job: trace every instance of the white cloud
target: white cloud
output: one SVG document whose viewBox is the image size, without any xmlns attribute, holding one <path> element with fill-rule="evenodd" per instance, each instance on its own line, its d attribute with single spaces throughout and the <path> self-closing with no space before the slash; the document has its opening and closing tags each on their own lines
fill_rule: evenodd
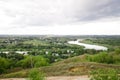
<svg viewBox="0 0 120 80">
<path fill-rule="evenodd" d="M 67 34 L 68 35 L 89 35 L 87 34 L 91 35 L 95 34 L 93 35 L 103 35 L 107 34 L 112 35 L 119 35 L 120 33 L 120 27 L 118 26 L 120 26 L 119 22 L 120 24 L 120 19 L 116 20 L 115 18 L 115 20 L 113 19 L 109 21 L 105 19 L 104 20 L 94 21 L 87 23 L 89 22 L 85 23 L 87 22 L 83 23 L 71 24 L 72 25 L 66 24 L 68 25 L 59 25 L 49 26 L 49 27 L 47 26 L 43 27 L 45 26 L 39 27 L 28 27 L 20 28 L 22 27 L 7 29 L 6 32 L 10 34 L 29 34 L 27 35 L 34 34 L 52 34 L 63 35 Z"/>
<path fill-rule="evenodd" d="M 120 18 L 119 14 L 120 12 L 120 8 L 118 4 L 120 1 L 110 0 L 66 0 L 1 0 L 0 3 L 0 34 L 62 34 L 60 35 L 67 34 L 75 34 L 73 35 L 80 34 L 120 34 L 119 28 Z"/>
</svg>

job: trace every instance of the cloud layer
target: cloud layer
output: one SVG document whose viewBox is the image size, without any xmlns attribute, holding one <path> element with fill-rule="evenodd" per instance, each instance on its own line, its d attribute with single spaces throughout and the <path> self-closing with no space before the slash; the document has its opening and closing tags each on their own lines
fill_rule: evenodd
<svg viewBox="0 0 120 80">
<path fill-rule="evenodd" d="M 2 33 L 6 33 L 5 29 L 9 29 L 10 33 L 12 30 L 23 28 L 27 27 L 32 29 L 34 27 L 39 27 L 37 28 L 46 27 L 46 30 L 49 32 L 50 29 L 47 28 L 53 26 L 52 28 L 54 28 L 56 26 L 64 29 L 64 27 L 68 27 L 65 25 L 69 25 L 69 27 L 75 28 L 71 25 L 77 26 L 75 25 L 79 26 L 78 25 L 82 27 L 82 23 L 86 24 L 91 23 L 91 21 L 98 23 L 97 21 L 102 22 L 105 20 L 107 20 L 107 24 L 111 23 L 111 20 L 116 20 L 114 21 L 119 22 L 120 20 L 120 8 L 119 3 L 120 5 L 120 0 L 0 0 L 0 32 Z M 97 28 L 97 24 L 93 26 L 96 26 Z M 115 26 L 117 27 L 119 25 Z M 107 25 L 102 25 L 105 26 Z M 69 33 L 64 33 L 67 34 Z M 79 34 L 81 33 L 76 33 Z M 119 23 L 115 23 L 117 24 Z M 32 33 L 31 31 L 30 33 Z M 101 32 L 102 34 L 102 31 Z"/>
</svg>

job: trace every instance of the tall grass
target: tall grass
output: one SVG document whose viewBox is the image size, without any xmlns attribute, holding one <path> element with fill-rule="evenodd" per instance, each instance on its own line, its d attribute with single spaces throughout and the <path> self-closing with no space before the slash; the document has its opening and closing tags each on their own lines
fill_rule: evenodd
<svg viewBox="0 0 120 80">
<path fill-rule="evenodd" d="M 37 69 L 35 68 L 31 70 L 28 75 L 28 79 L 26 80 L 45 80 L 45 76 L 44 73 L 41 72 Z"/>
</svg>

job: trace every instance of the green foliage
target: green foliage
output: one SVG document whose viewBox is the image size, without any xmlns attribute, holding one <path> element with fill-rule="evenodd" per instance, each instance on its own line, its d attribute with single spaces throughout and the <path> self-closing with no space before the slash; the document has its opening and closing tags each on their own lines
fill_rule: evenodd
<svg viewBox="0 0 120 80">
<path fill-rule="evenodd" d="M 28 71 L 26 70 L 21 70 L 23 71 L 11 72 L 13 73 L 4 74 L 0 75 L 0 78 L 20 78 L 24 78 L 28 76 Z M 2 79 L 0 79 L 0 80 L 1 80 Z"/>
<path fill-rule="evenodd" d="M 113 58 L 114 63 L 116 64 L 120 64 L 120 55 L 114 55 Z"/>
<path fill-rule="evenodd" d="M 38 67 L 45 66 L 49 65 L 49 63 L 48 59 L 44 58 L 41 56 L 27 56 L 26 58 L 18 62 L 17 65 L 23 67 L 23 68 L 27 68 Z"/>
<path fill-rule="evenodd" d="M 36 39 L 33 40 L 31 40 L 23 42 L 25 44 L 30 44 L 34 46 L 36 46 L 40 45 L 45 46 L 50 45 L 46 43 L 48 42 L 38 40 Z"/>
<path fill-rule="evenodd" d="M 29 80 L 45 80 L 45 75 L 37 69 L 35 68 L 33 69 L 29 72 L 28 79 Z"/>
<path fill-rule="evenodd" d="M 87 59 L 92 62 L 105 63 L 111 64 L 115 62 L 114 61 L 113 56 L 105 52 L 100 52 L 99 54 L 91 55 L 93 56 L 88 56 Z"/>
<path fill-rule="evenodd" d="M 120 80 L 120 77 L 118 75 L 116 70 L 112 69 L 106 69 L 102 70 L 104 69 L 98 69 L 100 70 L 95 70 L 90 73 L 91 77 L 91 79 L 89 80 Z"/>
<path fill-rule="evenodd" d="M 40 56 L 35 56 L 33 59 L 34 67 L 46 66 L 49 65 L 49 60 Z"/>
<path fill-rule="evenodd" d="M 91 55 L 87 55 L 87 57 L 86 57 L 88 61 L 93 62 L 103 63 L 112 64 L 120 64 L 120 55 L 115 53 L 111 53 L 101 52 L 99 54 Z"/>
<path fill-rule="evenodd" d="M 4 58 L 1 58 L 0 56 L 0 74 L 6 72 L 6 69 L 9 67 L 10 63 L 9 65 L 9 60 L 8 60 Z"/>
<path fill-rule="evenodd" d="M 94 44 L 92 43 L 105 45 L 114 46 L 120 46 L 120 36 L 107 36 L 101 37 L 103 36 L 99 37 L 101 36 L 98 37 L 98 36 L 95 37 L 94 35 L 94 38 L 87 39 L 83 42 L 91 43 Z"/>
<path fill-rule="evenodd" d="M 7 58 L 13 60 L 14 60 L 14 62 L 18 61 L 23 59 L 25 57 L 21 54 L 19 54 L 13 51 L 11 51 L 7 54 Z"/>
<path fill-rule="evenodd" d="M 13 73 L 17 67 L 18 68 L 24 69 L 22 68 L 28 68 L 39 67 L 49 65 L 49 62 L 52 63 L 65 59 L 72 57 L 81 55 L 85 53 L 88 54 L 94 54 L 96 55 L 88 56 L 86 61 L 86 58 L 82 59 L 75 59 L 70 61 L 75 62 L 85 62 L 85 61 L 103 63 L 114 64 L 120 64 L 120 48 L 119 50 L 120 43 L 120 39 L 118 35 L 118 37 L 114 37 L 110 38 L 109 37 L 97 38 L 93 39 L 91 38 L 87 40 L 88 42 L 89 43 L 102 45 L 106 46 L 106 44 L 109 49 L 111 48 L 111 51 L 113 51 L 115 50 L 114 54 L 110 54 L 103 52 L 99 54 L 95 54 L 100 52 L 102 51 L 98 51 L 89 49 L 83 49 L 85 48 L 78 45 L 71 45 L 67 43 L 67 42 L 71 40 L 75 40 L 81 37 L 48 37 L 44 36 L 38 37 L 33 36 L 31 37 L 21 37 L 23 36 L 17 37 L 9 37 L 11 36 L 7 37 L 0 38 L 0 57 L 1 57 L 6 59 L 2 59 L 0 63 L 0 73 L 3 73 L 7 71 L 8 74 L 11 70 L 14 70 Z M 28 53 L 27 57 L 25 54 L 19 54 L 15 52 L 17 51 L 27 51 Z M 88 37 L 89 36 L 85 37 L 88 38 Z M 69 60 L 68 61 L 65 62 L 69 62 Z M 58 68 L 57 66 L 56 70 Z M 4 53 L 7 52 L 9 53 Z M 62 66 L 61 68 L 63 68 Z M 112 47 L 109 47 L 110 46 Z M 116 49 L 117 48 L 119 49 Z M 30 56 L 31 55 L 33 56 Z M 41 57 L 42 56 L 44 57 Z M 2 65 L 4 66 L 1 66 Z"/>
<path fill-rule="evenodd" d="M 119 55 L 120 53 L 120 48 L 116 48 L 118 49 L 115 49 L 115 53 Z"/>
</svg>

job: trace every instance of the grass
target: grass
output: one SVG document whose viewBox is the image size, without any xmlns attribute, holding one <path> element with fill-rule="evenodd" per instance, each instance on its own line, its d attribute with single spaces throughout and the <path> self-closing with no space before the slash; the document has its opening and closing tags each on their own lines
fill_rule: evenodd
<svg viewBox="0 0 120 80">
<path fill-rule="evenodd" d="M 36 40 L 28 40 L 30 41 L 25 41 L 24 44 L 31 44 L 35 46 L 41 45 L 44 46 L 46 46 L 50 44 L 44 41 Z"/>
<path fill-rule="evenodd" d="M 91 73 L 91 79 L 89 80 L 120 80 L 120 76 L 118 74 L 116 70 L 112 69 L 106 69 L 102 70 L 104 69 L 98 69 L 100 70 L 95 70 L 91 71 L 90 75 Z"/>
<path fill-rule="evenodd" d="M 22 78 L 27 77 L 29 71 L 27 70 L 24 70 L 20 71 L 7 74 L 4 74 L 0 75 L 0 78 Z"/>
<path fill-rule="evenodd" d="M 119 65 L 107 64 L 100 63 L 90 62 L 86 60 L 86 55 L 81 55 L 83 56 L 79 56 L 71 58 L 58 62 L 55 63 L 49 66 L 44 67 L 40 67 L 39 70 L 44 73 L 47 75 L 45 76 L 74 76 L 85 75 L 89 75 L 89 72 L 92 70 L 96 70 L 101 69 L 105 70 L 103 69 L 114 69 L 118 71 L 119 74 L 120 72 L 120 67 Z M 27 77 L 29 70 L 29 69 L 25 70 L 12 73 L 1 75 L 0 74 L 0 78 L 20 78 Z"/>
</svg>

